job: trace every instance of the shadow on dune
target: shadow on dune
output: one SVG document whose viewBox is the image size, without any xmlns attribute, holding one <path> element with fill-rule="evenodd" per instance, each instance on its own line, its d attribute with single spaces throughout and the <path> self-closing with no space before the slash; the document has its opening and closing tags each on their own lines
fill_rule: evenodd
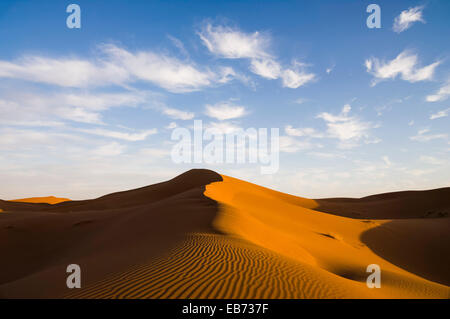
<svg viewBox="0 0 450 319">
<path fill-rule="evenodd" d="M 0 249 L 1 253 L 0 266 L 0 294 L 8 298 L 53 298 L 67 294 L 66 279 L 66 267 L 70 264 L 79 264 L 83 272 L 83 283 L 87 285 L 102 279 L 109 274 L 118 272 L 166 253 L 181 242 L 187 234 L 198 232 L 213 232 L 212 222 L 218 211 L 218 204 L 213 200 L 203 195 L 207 184 L 222 180 L 221 175 L 209 170 L 191 170 L 169 181 L 129 191 L 115 193 L 91 200 L 68 202 L 53 205 L 0 202 L 0 208 L 13 212 L 0 215 Z"/>
<path fill-rule="evenodd" d="M 365 244 L 375 253 L 384 259 L 397 266 L 409 272 L 428 280 L 449 286 L 450 284 L 450 255 L 448 249 L 450 246 L 450 239 L 448 235 L 450 231 L 450 218 L 436 218 L 434 219 L 426 219 L 394 220 L 368 230 L 361 235 L 361 240 Z"/>
</svg>

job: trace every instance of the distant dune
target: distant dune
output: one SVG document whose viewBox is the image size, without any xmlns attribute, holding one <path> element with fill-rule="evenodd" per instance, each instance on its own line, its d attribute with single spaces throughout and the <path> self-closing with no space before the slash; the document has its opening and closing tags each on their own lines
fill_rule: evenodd
<svg viewBox="0 0 450 319">
<path fill-rule="evenodd" d="M 35 203 L 40 203 L 55 204 L 67 201 L 70 201 L 70 199 L 64 198 L 59 198 L 52 196 L 49 196 L 45 197 L 37 197 L 25 198 L 21 199 L 11 200 L 12 202 L 16 202 Z"/>
<path fill-rule="evenodd" d="M 207 170 L 191 170 L 169 181 L 133 190 L 111 194 L 90 200 L 53 203 L 0 201 L 0 249 L 2 253 L 0 279 L 0 297 L 11 298 L 448 298 L 450 281 L 450 188 L 422 191 L 381 194 L 358 199 L 308 199 L 285 194 Z M 71 290 L 66 287 L 66 266 L 77 263 L 82 269 L 82 288 Z M 366 266 L 377 263 L 381 268 L 381 288 L 369 289 L 366 285 Z"/>
</svg>

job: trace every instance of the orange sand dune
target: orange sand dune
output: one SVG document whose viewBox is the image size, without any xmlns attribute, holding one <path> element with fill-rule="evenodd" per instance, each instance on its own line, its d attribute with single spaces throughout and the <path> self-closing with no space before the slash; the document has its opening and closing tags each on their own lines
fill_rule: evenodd
<svg viewBox="0 0 450 319">
<path fill-rule="evenodd" d="M 21 199 L 11 200 L 12 202 L 16 202 L 35 203 L 40 203 L 55 204 L 67 201 L 70 201 L 70 199 L 64 198 L 59 198 L 52 196 L 48 196 L 46 197 L 34 197 Z"/>
<path fill-rule="evenodd" d="M 450 219 L 448 215 L 450 188 L 413 193 L 385 194 L 359 200 L 344 199 L 314 200 L 288 195 L 206 170 L 192 170 L 169 181 L 133 190 L 111 194 L 92 200 L 67 202 L 51 205 L 0 201 L 0 208 L 6 211 L 0 215 L 0 249 L 2 253 L 0 279 L 0 297 L 13 298 L 292 298 L 448 298 L 450 281 Z M 69 290 L 65 285 L 67 264 L 80 264 L 82 271 L 82 289 Z M 368 264 L 378 264 L 381 268 L 381 288 L 370 289 L 365 285 Z M 394 217 L 390 219 L 377 210 L 383 207 Z M 427 207 L 420 206 L 414 198 L 420 198 L 420 203 L 428 203 Z M 441 214 L 427 214 L 428 209 Z"/>
<path fill-rule="evenodd" d="M 215 227 L 224 233 L 232 234 L 285 256 L 296 260 L 301 265 L 307 265 L 315 267 L 318 275 L 326 271 L 334 279 L 345 279 L 340 285 L 348 290 L 347 297 L 354 298 L 359 296 L 412 298 L 413 297 L 447 297 L 450 280 L 448 249 L 450 248 L 449 227 L 449 219 L 416 219 L 391 221 L 387 220 L 359 220 L 322 213 L 310 208 L 321 208 L 313 200 L 299 199 L 296 203 L 280 194 L 227 176 L 223 176 L 224 181 L 208 185 L 205 195 L 222 204 L 222 212 L 214 222 Z M 399 257 L 395 264 L 376 254 L 371 246 L 386 247 L 394 247 L 399 245 L 400 240 L 404 250 L 414 244 L 413 258 L 399 248 L 390 248 L 405 256 Z M 365 282 L 367 277 L 366 268 L 370 264 L 379 264 L 383 274 L 382 289 L 367 289 Z M 400 267 L 405 265 L 410 269 L 417 269 L 416 275 Z M 376 245 L 373 241 L 372 233 L 384 234 L 388 236 L 378 235 Z M 435 279 L 438 283 L 434 283 L 422 277 Z M 408 258 L 409 263 L 403 262 L 402 258 Z"/>
</svg>

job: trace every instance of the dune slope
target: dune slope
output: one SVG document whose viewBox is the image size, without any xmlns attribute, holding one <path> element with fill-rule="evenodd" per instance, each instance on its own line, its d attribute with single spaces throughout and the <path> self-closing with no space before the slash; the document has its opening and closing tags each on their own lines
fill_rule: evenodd
<svg viewBox="0 0 450 319">
<path fill-rule="evenodd" d="M 341 200 L 338 213 L 323 212 L 324 202 L 284 194 L 207 170 L 192 170 L 169 181 L 129 191 L 111 194 L 92 200 L 67 202 L 51 205 L 0 201 L 0 249 L 3 257 L 0 261 L 0 296 L 10 298 L 295 298 L 449 298 L 449 263 L 448 259 L 450 219 L 442 216 L 429 216 L 425 218 L 379 219 L 377 215 L 373 219 L 349 218 L 354 210 L 354 204 L 347 206 Z M 66 286 L 66 266 L 73 263 L 80 264 L 82 271 L 82 289 L 69 290 Z M 382 289 L 369 289 L 365 283 L 367 277 L 366 268 L 368 264 L 379 264 L 382 271 Z M 377 201 L 390 200 L 390 195 L 382 195 Z M 402 205 L 397 198 L 398 207 L 408 205 L 408 198 Z M 441 200 L 443 207 L 448 207 L 448 201 Z"/>
</svg>

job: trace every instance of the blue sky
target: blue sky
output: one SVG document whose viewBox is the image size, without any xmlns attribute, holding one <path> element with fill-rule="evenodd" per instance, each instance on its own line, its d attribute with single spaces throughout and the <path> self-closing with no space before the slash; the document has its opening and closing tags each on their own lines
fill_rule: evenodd
<svg viewBox="0 0 450 319">
<path fill-rule="evenodd" d="M 0 157 L 1 199 L 53 194 L 77 199 L 97 196 L 110 192 L 146 185 L 170 178 L 192 167 L 204 167 L 286 192 L 306 197 L 357 196 L 397 190 L 444 187 L 450 185 L 449 138 L 450 86 L 450 3 L 444 0 L 414 1 L 375 1 L 381 7 L 381 29 L 368 29 L 366 7 L 374 1 L 170 1 L 1 1 L 0 6 Z M 248 164 L 175 164 L 169 154 L 174 143 L 170 137 L 174 127 L 191 127 L 195 118 L 209 125 L 227 129 L 246 128 L 280 128 L 280 170 L 274 175 L 260 175 L 259 166 Z M 66 8 L 71 2 L 81 6 L 81 29 L 68 29 Z"/>
</svg>

